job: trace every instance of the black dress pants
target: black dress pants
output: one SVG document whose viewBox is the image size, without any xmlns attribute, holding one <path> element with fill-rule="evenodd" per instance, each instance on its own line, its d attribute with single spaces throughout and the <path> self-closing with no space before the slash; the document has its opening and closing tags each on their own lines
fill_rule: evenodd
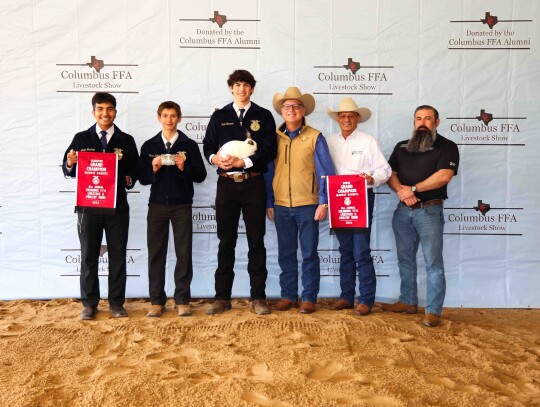
<svg viewBox="0 0 540 407">
<path fill-rule="evenodd" d="M 80 209 L 78 215 L 78 232 L 81 248 L 81 275 L 80 279 L 81 297 L 84 306 L 97 307 L 100 299 L 99 279 L 98 275 L 100 254 L 103 232 L 105 232 L 108 256 L 108 299 L 110 305 L 123 305 L 125 300 L 126 280 L 126 254 L 129 226 L 129 207 L 126 202 L 117 209 L 117 213 L 113 215 L 91 214 L 87 209 Z"/>
<path fill-rule="evenodd" d="M 150 203 L 147 218 L 148 273 L 150 298 L 153 305 L 165 305 L 167 298 L 165 290 L 166 262 L 169 240 L 169 224 L 172 225 L 176 258 L 176 265 L 174 271 L 175 288 L 174 297 L 176 305 L 188 305 L 190 300 L 190 286 L 193 274 L 192 259 L 192 204 L 174 205 L 166 205 Z"/>
<path fill-rule="evenodd" d="M 237 183 L 233 179 L 220 176 L 217 183 L 216 204 L 216 212 L 217 234 L 220 241 L 218 251 L 218 265 L 215 275 L 215 288 L 216 292 L 215 299 L 230 300 L 231 296 L 234 277 L 235 250 L 238 234 L 238 229 L 240 214 L 242 213 L 246 229 L 248 248 L 248 270 L 251 288 L 250 292 L 252 300 L 266 299 L 265 290 L 267 276 L 266 261 L 266 250 L 264 244 L 264 239 L 266 223 L 266 195 L 263 175 L 259 175 Z"/>
</svg>

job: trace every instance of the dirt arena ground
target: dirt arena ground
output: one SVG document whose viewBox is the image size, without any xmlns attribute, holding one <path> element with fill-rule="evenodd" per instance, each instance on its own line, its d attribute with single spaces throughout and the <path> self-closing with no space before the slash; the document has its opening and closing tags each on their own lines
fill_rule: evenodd
<svg viewBox="0 0 540 407">
<path fill-rule="evenodd" d="M 421 315 L 405 315 L 383 312 L 377 305 L 370 316 L 356 317 L 351 310 L 330 311 L 325 300 L 319 304 L 317 312 L 311 315 L 302 315 L 293 310 L 264 316 L 254 315 L 247 300 L 234 300 L 232 310 L 218 316 L 206 316 L 207 301 L 193 301 L 193 317 L 178 318 L 170 302 L 163 318 L 145 318 L 149 303 L 144 300 L 130 300 L 125 304 L 130 317 L 126 319 L 111 319 L 106 301 L 102 301 L 96 321 L 79 321 L 81 306 L 78 300 L 63 299 L 48 301 L 0 301 L 0 406 L 154 406 L 307 406 L 540 406 L 540 310 L 444 309 L 442 326 L 427 329 L 420 324 Z"/>
</svg>

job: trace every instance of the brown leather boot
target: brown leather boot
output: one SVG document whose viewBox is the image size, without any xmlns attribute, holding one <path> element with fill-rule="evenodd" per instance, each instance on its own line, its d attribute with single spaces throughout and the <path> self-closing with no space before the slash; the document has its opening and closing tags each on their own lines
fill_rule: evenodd
<svg viewBox="0 0 540 407">
<path fill-rule="evenodd" d="M 152 304 L 147 314 L 145 315 L 148 317 L 161 317 L 163 312 L 164 312 L 166 307 L 164 305 L 154 304 Z"/>
<path fill-rule="evenodd" d="M 306 314 L 310 314 L 316 311 L 316 308 L 315 303 L 314 303 L 307 301 L 303 301 L 301 304 L 299 311 L 299 313 Z"/>
<path fill-rule="evenodd" d="M 425 326 L 430 327 L 434 327 L 440 324 L 440 316 L 435 314 L 427 313 L 426 313 L 425 317 L 422 323 Z"/>
<path fill-rule="evenodd" d="M 330 306 L 330 309 L 335 310 L 352 309 L 353 307 L 354 306 L 347 301 L 348 300 L 343 299 L 339 299 Z"/>
<path fill-rule="evenodd" d="M 291 300 L 285 298 L 278 301 L 272 305 L 272 309 L 280 311 L 286 311 L 293 307 L 298 309 L 298 303 Z"/>
<path fill-rule="evenodd" d="M 400 313 L 404 312 L 408 314 L 417 314 L 417 305 L 412 305 L 406 304 L 399 302 L 397 302 L 392 304 L 390 303 L 381 303 L 381 307 L 385 310 L 388 310 L 394 312 Z"/>
<path fill-rule="evenodd" d="M 215 314 L 220 314 L 224 312 L 225 310 L 229 310 L 232 308 L 230 300 L 215 300 L 206 311 L 206 314 L 212 315 Z"/>
<path fill-rule="evenodd" d="M 266 300 L 262 299 L 257 299 L 259 300 L 253 300 L 252 303 L 252 308 L 256 314 L 261 315 L 266 315 L 271 313 L 271 311 L 267 304 Z"/>
<path fill-rule="evenodd" d="M 369 314 L 371 310 L 371 307 L 370 307 L 365 304 L 361 303 L 355 308 L 354 313 L 354 314 L 362 316 L 365 316 Z"/>
</svg>

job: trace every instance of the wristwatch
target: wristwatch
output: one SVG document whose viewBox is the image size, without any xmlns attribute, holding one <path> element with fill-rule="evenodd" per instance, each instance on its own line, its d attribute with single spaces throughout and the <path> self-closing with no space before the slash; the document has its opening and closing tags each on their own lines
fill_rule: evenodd
<svg viewBox="0 0 540 407">
<path fill-rule="evenodd" d="M 417 187 L 418 186 L 414 185 L 411 187 L 411 191 L 414 193 L 418 192 L 417 191 Z"/>
</svg>

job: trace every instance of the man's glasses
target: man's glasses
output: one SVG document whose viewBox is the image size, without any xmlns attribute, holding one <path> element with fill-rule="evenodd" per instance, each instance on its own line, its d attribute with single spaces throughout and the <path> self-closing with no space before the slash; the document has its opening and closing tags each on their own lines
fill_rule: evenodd
<svg viewBox="0 0 540 407">
<path fill-rule="evenodd" d="M 283 104 L 282 107 L 283 110 L 287 111 L 292 109 L 294 110 L 298 110 L 303 107 L 305 106 L 301 104 Z"/>
</svg>

